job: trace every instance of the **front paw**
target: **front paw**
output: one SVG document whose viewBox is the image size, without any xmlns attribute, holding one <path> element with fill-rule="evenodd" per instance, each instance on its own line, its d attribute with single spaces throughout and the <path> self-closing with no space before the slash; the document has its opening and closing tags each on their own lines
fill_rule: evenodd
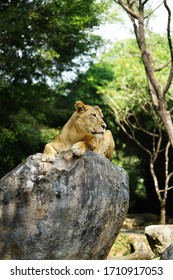
<svg viewBox="0 0 173 280">
<path fill-rule="evenodd" d="M 54 162 L 55 160 L 55 155 L 50 154 L 52 155 L 44 154 L 42 156 L 42 162 Z"/>
<path fill-rule="evenodd" d="M 86 148 L 84 144 L 79 142 L 79 143 L 74 144 L 71 149 L 74 155 L 78 156 L 82 156 L 86 151 Z"/>
</svg>

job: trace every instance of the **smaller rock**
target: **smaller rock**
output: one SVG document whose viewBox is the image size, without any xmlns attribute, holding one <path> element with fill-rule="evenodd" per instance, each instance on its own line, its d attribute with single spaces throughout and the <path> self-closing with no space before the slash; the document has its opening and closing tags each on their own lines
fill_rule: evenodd
<svg viewBox="0 0 173 280">
<path fill-rule="evenodd" d="M 145 227 L 145 234 L 149 243 L 151 248 L 156 255 L 160 256 L 165 250 L 172 242 L 173 238 L 173 225 L 153 225 Z"/>
<path fill-rule="evenodd" d="M 161 256 L 160 260 L 173 260 L 173 243 L 167 247 Z"/>
</svg>

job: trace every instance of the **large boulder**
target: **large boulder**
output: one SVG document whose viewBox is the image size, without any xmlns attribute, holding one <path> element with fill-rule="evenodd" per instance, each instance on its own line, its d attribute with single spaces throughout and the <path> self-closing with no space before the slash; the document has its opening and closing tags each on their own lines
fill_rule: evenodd
<svg viewBox="0 0 173 280">
<path fill-rule="evenodd" d="M 127 213 L 129 201 L 128 180 L 127 173 L 122 169 L 113 165 L 109 160 L 102 156 L 89 151 L 85 155 L 80 158 L 73 156 L 69 151 L 57 157 L 54 163 L 41 162 L 41 153 L 30 156 L 22 163 L 0 180 L 0 259 L 105 259 L 109 252 L 119 232 Z"/>
<path fill-rule="evenodd" d="M 169 245 L 162 254 L 160 258 L 160 260 L 173 260 L 173 243 Z"/>
<path fill-rule="evenodd" d="M 173 237 L 173 225 L 150 225 L 145 228 L 145 234 L 147 238 L 151 248 L 156 255 L 160 256 L 168 246 L 172 243 Z"/>
</svg>

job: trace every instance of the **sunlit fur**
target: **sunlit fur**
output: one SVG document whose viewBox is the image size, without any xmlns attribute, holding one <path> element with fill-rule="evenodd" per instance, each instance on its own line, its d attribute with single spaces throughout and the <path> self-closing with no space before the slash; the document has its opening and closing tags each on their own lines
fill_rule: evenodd
<svg viewBox="0 0 173 280">
<path fill-rule="evenodd" d="M 60 153 L 63 151 L 72 150 L 73 154 L 78 156 L 82 156 L 87 150 L 91 150 L 98 153 L 103 155 L 110 159 L 115 147 L 113 138 L 110 130 L 106 130 L 106 125 L 103 119 L 103 115 L 101 109 L 97 106 L 92 106 L 84 104 L 82 101 L 76 101 L 75 106 L 75 111 L 69 120 L 64 126 L 59 134 L 55 138 L 51 143 L 49 143 L 45 146 L 42 158 L 42 161 L 54 161 L 56 153 Z"/>
</svg>

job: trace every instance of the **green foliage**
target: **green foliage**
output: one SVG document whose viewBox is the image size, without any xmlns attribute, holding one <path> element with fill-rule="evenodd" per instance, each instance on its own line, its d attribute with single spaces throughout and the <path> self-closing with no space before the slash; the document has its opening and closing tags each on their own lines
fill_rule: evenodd
<svg viewBox="0 0 173 280">
<path fill-rule="evenodd" d="M 121 107 L 123 114 L 127 114 L 130 110 L 138 110 L 140 104 L 145 104 L 147 101 L 146 92 L 147 82 L 146 84 L 145 72 L 141 61 L 140 54 L 137 48 L 135 40 L 129 39 L 124 41 L 116 43 L 112 49 L 107 53 L 103 57 L 101 61 L 105 64 L 111 66 L 114 73 L 114 79 L 106 86 L 99 90 L 105 96 L 106 100 L 110 99 L 110 100 L 115 102 L 117 107 Z"/>
<path fill-rule="evenodd" d="M 170 57 L 170 53 L 166 36 L 162 36 L 158 34 L 154 34 L 154 36 L 151 32 L 151 34 L 148 38 L 147 36 L 147 43 L 149 50 L 150 50 L 153 57 L 154 65 L 155 69 L 160 71 L 155 71 L 155 76 L 157 79 L 159 84 L 161 84 L 163 88 L 166 84 L 169 74 L 170 69 L 169 64 Z M 165 66 L 165 67 L 162 66 L 166 65 Z"/>
<path fill-rule="evenodd" d="M 40 133 L 41 133 L 41 137 L 43 138 L 46 143 L 51 142 L 60 131 L 54 128 L 43 127 L 45 128 L 41 128 Z"/>
<path fill-rule="evenodd" d="M 143 129 L 153 132 L 153 129 L 158 128 L 164 129 L 158 116 L 154 112 L 148 91 L 148 84 L 146 80 L 146 76 L 145 71 L 135 39 L 129 39 L 116 43 L 114 46 L 108 53 L 104 54 L 99 63 L 105 65 L 105 68 L 112 68 L 114 78 L 105 86 L 100 88 L 98 92 L 102 94 L 104 102 L 108 104 L 113 110 L 116 117 L 116 121 L 119 123 L 125 123 L 128 118 L 136 129 L 137 127 L 136 122 L 139 121 L 138 130 L 142 123 Z M 156 75 L 161 84 L 164 86 L 169 72 L 169 68 L 166 62 L 168 62 L 168 51 L 165 37 L 161 37 L 154 33 L 152 42 L 148 40 L 151 46 L 151 50 L 153 54 L 155 66 L 156 69 L 163 68 L 162 71 L 155 71 Z M 169 107 L 172 107 L 173 103 L 171 95 L 172 87 L 167 95 Z M 165 63 L 166 67 L 162 67 Z"/>
<path fill-rule="evenodd" d="M 63 98 L 60 95 L 65 93 L 65 87 L 62 88 L 61 74 L 65 71 L 75 70 L 80 63 L 79 57 L 85 57 L 89 60 L 94 53 L 101 42 L 101 38 L 91 33 L 92 29 L 99 25 L 103 12 L 107 8 L 106 1 L 88 1 L 84 0 L 60 1 L 55 0 L 45 1 L 31 1 L 27 0 L 11 1 L 7 1 L 0 2 L 0 10 L 1 14 L 0 23 L 0 32 L 1 34 L 0 43 L 0 105 L 2 110 L 0 110 L 0 126 L 7 128 L 10 124 L 10 115 L 17 114 L 21 108 L 27 110 L 33 117 L 47 125 L 54 126 L 59 126 L 57 110 L 56 106 L 61 103 Z M 52 118 L 49 113 L 53 111 Z"/>
<path fill-rule="evenodd" d="M 19 162 L 27 157 L 25 156 L 35 153 L 35 151 L 40 151 L 43 147 L 43 140 L 40 132 L 40 128 L 38 122 L 23 109 L 16 115 L 11 115 L 12 122 L 9 128 L 2 128 L 0 132 L 0 161 L 1 163 L 0 176 L 3 176 L 7 170 L 13 169 L 15 165 L 21 163 Z"/>
<path fill-rule="evenodd" d="M 131 121 L 131 127 L 134 132 L 133 136 L 146 148 L 151 149 L 152 147 L 152 137 L 144 131 L 151 133 L 161 127 L 159 119 L 153 112 L 148 92 L 148 88 L 146 79 L 145 70 L 143 66 L 138 48 L 135 40 L 129 39 L 121 42 L 117 42 L 111 50 L 104 54 L 98 62 L 92 65 L 88 71 L 78 80 L 73 90 L 80 96 L 84 96 L 84 95 L 94 102 L 96 101 L 95 97 L 100 100 L 96 102 L 101 105 L 106 113 L 108 126 L 112 131 L 114 135 L 116 144 L 116 150 L 113 161 L 117 165 L 119 165 L 126 169 L 130 178 L 130 186 L 131 200 L 139 200 L 143 203 L 146 199 L 146 191 L 144 185 L 144 173 L 141 175 L 142 163 L 147 155 L 143 152 L 141 153 L 140 148 L 124 136 L 120 128 L 116 126 L 112 117 L 114 114 L 114 116 L 118 124 L 122 123 L 129 132 L 126 121 Z M 167 51 L 166 47 L 161 46 L 159 42 L 164 42 L 164 38 L 155 35 L 155 38 L 158 42 L 157 47 L 155 44 L 155 55 L 156 65 L 159 61 L 159 54 L 163 55 L 163 59 L 167 60 Z M 164 84 L 165 76 L 168 71 L 168 69 L 164 69 L 165 75 L 158 72 L 158 76 Z M 109 109 L 105 105 L 109 105 Z M 161 172 L 159 176 L 162 176 Z M 111 109 L 113 113 L 111 114 Z"/>
<path fill-rule="evenodd" d="M 14 82 L 26 83 L 32 80 L 45 82 L 46 77 L 50 77 L 56 79 L 59 74 L 63 71 L 74 65 L 74 59 L 80 55 L 90 54 L 92 49 L 98 45 L 100 39 L 91 33 L 92 28 L 99 25 L 100 17 L 103 7 L 94 1 L 78 0 L 66 1 L 59 1 L 55 0 L 49 1 L 31 1 L 21 0 L 19 1 L 4 1 L 0 5 L 1 19 L 0 23 L 1 41 L 1 47 L 0 58 L 2 65 L 1 72 L 5 78 Z"/>
<path fill-rule="evenodd" d="M 74 99 L 68 96 L 67 89 L 62 80 L 62 73 L 65 71 L 77 71 L 80 64 L 81 58 L 89 62 L 102 42 L 100 37 L 92 33 L 92 30 L 105 20 L 104 13 L 108 6 L 108 2 L 104 0 L 94 1 L 81 0 L 63 1 L 56 0 L 40 1 L 27 0 L 13 1 L 6 0 L 0 2 L 0 31 L 1 35 L 0 40 L 0 148 L 0 160 L 1 164 L 0 177 L 6 173 L 27 156 L 38 151 L 42 151 L 45 143 L 52 139 L 55 131 L 48 127 L 59 127 L 63 125 L 69 117 L 73 109 L 74 103 Z"/>
<path fill-rule="evenodd" d="M 140 200 L 145 200 L 146 198 L 146 192 L 144 184 L 144 181 L 141 172 L 141 160 L 138 155 L 135 155 L 134 148 L 133 146 L 130 152 L 129 146 L 128 148 L 129 143 L 127 144 L 124 143 L 123 148 L 122 146 L 120 151 L 116 149 L 113 159 L 113 163 L 125 169 L 128 173 L 130 180 L 130 197 L 131 201 L 137 200 L 142 199 Z"/>
<path fill-rule="evenodd" d="M 104 117 L 109 128 L 113 130 L 114 124 L 115 126 L 114 118 L 112 114 L 112 111 L 103 100 L 101 94 L 99 94 L 99 90 L 103 87 L 104 87 L 110 82 L 111 82 L 114 76 L 112 69 L 108 67 L 105 67 L 105 65 L 97 63 L 98 64 L 92 64 L 90 68 L 85 73 L 78 75 L 77 79 L 71 83 L 67 84 L 68 92 L 68 94 L 66 100 L 71 100 L 71 101 L 73 105 L 76 100 L 82 100 L 87 104 L 95 105 L 96 104 L 101 107 L 102 111 L 103 111 Z"/>
<path fill-rule="evenodd" d="M 143 64 L 141 60 L 141 56 L 136 42 L 133 38 L 119 42 L 117 42 L 112 49 L 107 52 L 101 59 L 101 61 L 107 68 L 111 66 L 114 73 L 114 78 L 106 87 L 102 87 L 100 91 L 104 96 L 106 101 L 110 104 L 114 103 L 117 108 L 120 108 L 119 113 L 121 112 L 120 119 L 124 117 L 132 111 L 139 112 L 142 110 L 148 110 L 148 104 L 152 102 L 150 102 L 150 97 L 148 93 L 148 86 L 146 78 L 145 71 Z M 152 37 L 147 40 L 154 59 L 155 67 L 157 69 L 162 68 L 169 60 L 169 52 L 166 40 L 166 38 L 161 36 L 157 34 L 152 34 Z M 163 71 L 156 71 L 155 74 L 158 80 L 164 88 L 169 72 L 169 64 L 161 70 Z M 168 96 L 170 106 L 172 106 L 171 94 L 172 88 L 171 89 Z"/>
<path fill-rule="evenodd" d="M 128 143 L 123 151 L 122 155 L 129 162 L 126 167 L 126 162 L 123 162 L 123 167 L 128 171 L 130 179 L 131 198 L 139 197 L 142 200 L 146 198 L 146 193 L 144 187 L 144 178 L 147 182 L 147 172 L 145 169 L 141 175 L 141 169 L 137 170 L 134 158 L 134 155 L 139 158 L 139 168 L 145 161 L 144 157 L 147 157 L 147 170 L 150 170 L 149 159 L 149 154 L 154 160 L 154 166 L 157 178 L 161 187 L 165 184 L 164 180 L 165 172 L 164 168 L 165 159 L 161 153 L 161 150 L 164 151 L 166 140 L 164 127 L 162 124 L 152 105 L 148 91 L 148 87 L 145 72 L 136 43 L 136 41 L 131 39 L 115 44 L 114 48 L 106 54 L 103 57 L 100 63 L 104 63 L 106 67 L 111 65 L 114 72 L 114 79 L 104 87 L 100 88 L 99 92 L 103 95 L 103 99 L 112 109 L 115 115 L 116 121 L 126 133 L 138 146 L 138 148 L 130 141 L 130 150 Z M 152 36 L 153 41 L 149 41 L 146 43 L 151 45 L 150 51 L 153 53 L 155 68 L 157 70 L 161 69 L 163 71 L 156 71 L 156 75 L 160 84 L 164 87 L 168 78 L 170 70 L 168 60 L 168 51 L 165 39 L 157 35 Z M 159 151 L 158 156 L 154 158 L 157 149 L 158 137 L 153 138 L 153 134 L 157 133 L 162 133 L 161 147 Z M 171 88 L 167 96 L 168 100 L 168 107 L 172 107 Z M 153 181 L 151 180 L 149 188 L 151 189 L 153 185 Z M 140 153 L 141 147 L 145 152 Z M 126 148 L 128 152 L 124 152 Z M 132 166 L 130 163 L 132 159 Z"/>
</svg>

